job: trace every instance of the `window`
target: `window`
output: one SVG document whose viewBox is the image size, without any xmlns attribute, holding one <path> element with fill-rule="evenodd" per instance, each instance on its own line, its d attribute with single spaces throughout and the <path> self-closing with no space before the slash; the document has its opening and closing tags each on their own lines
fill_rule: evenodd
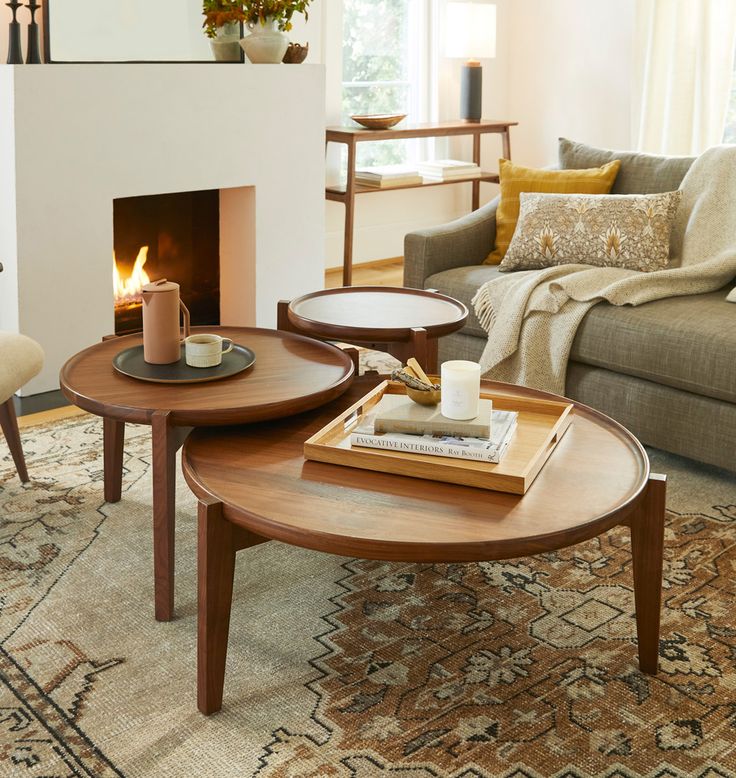
<svg viewBox="0 0 736 778">
<path fill-rule="evenodd" d="M 736 58 L 735 56 L 733 79 L 733 83 L 730 102 L 726 120 L 726 127 L 724 135 L 724 143 L 736 143 Z"/>
<path fill-rule="evenodd" d="M 343 73 L 342 122 L 350 125 L 351 114 L 406 113 L 412 122 L 428 119 L 429 71 L 429 33 L 427 0 L 345 0 L 343 15 Z M 415 141 L 388 141 L 377 143 L 362 143 L 358 145 L 357 164 L 361 166 L 399 163 L 418 156 L 419 144 Z"/>
</svg>

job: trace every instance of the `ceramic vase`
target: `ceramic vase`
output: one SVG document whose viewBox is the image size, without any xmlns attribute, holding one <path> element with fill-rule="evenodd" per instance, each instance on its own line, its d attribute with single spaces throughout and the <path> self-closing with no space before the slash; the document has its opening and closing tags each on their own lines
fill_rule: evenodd
<svg viewBox="0 0 736 778">
<path fill-rule="evenodd" d="M 240 24 L 233 22 L 225 25 L 217 30 L 217 37 L 209 41 L 215 60 L 219 62 L 237 62 L 241 60 L 240 39 Z"/>
<path fill-rule="evenodd" d="M 279 31 L 275 19 L 267 18 L 264 24 L 258 23 L 249 26 L 251 33 L 239 42 L 251 64 L 277 64 L 281 63 L 289 44 L 288 36 L 283 32 Z"/>
</svg>

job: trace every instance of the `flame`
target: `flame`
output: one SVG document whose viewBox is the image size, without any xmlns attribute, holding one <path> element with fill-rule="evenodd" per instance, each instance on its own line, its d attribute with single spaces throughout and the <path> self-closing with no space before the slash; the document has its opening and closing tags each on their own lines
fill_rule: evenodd
<svg viewBox="0 0 736 778">
<path fill-rule="evenodd" d="M 115 305 L 134 303 L 133 302 L 141 302 L 141 294 L 143 286 L 150 282 L 150 278 L 143 268 L 147 260 L 149 246 L 144 246 L 140 250 L 134 264 L 133 270 L 128 278 L 123 281 L 118 268 L 114 251 L 113 254 L 113 285 Z"/>
</svg>

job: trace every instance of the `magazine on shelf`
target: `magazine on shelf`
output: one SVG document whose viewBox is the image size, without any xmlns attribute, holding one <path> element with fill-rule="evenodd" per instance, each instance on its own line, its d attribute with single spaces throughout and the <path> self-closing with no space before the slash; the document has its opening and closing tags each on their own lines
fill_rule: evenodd
<svg viewBox="0 0 736 778">
<path fill-rule="evenodd" d="M 418 167 L 416 165 L 400 164 L 363 167 L 355 169 L 356 178 L 375 180 L 385 180 L 401 178 L 414 177 L 419 175 Z"/>
<path fill-rule="evenodd" d="M 362 178 L 360 175 L 355 177 L 356 182 L 364 186 L 368 186 L 378 188 L 390 188 L 395 187 L 420 185 L 425 181 L 420 175 L 398 178 L 380 179 Z"/>
<path fill-rule="evenodd" d="M 441 178 L 454 177 L 464 177 L 472 175 L 476 173 L 480 174 L 480 167 L 476 163 L 457 160 L 448 159 L 444 160 L 431 160 L 423 162 L 418 165 L 418 172 L 424 176 L 428 176 Z"/>
<path fill-rule="evenodd" d="M 492 433 L 490 438 L 481 438 L 410 434 L 404 433 L 376 433 L 374 429 L 375 412 L 367 413 L 362 421 L 351 433 L 350 440 L 352 446 L 393 450 L 426 455 L 466 459 L 494 463 L 500 462 L 507 449 L 516 428 L 518 413 L 507 411 L 492 411 Z"/>
<path fill-rule="evenodd" d="M 424 180 L 435 182 L 444 182 L 458 180 L 464 180 L 478 178 L 482 177 L 482 172 L 479 168 L 474 171 L 468 171 L 457 174 L 431 175 L 426 173 L 421 174 Z"/>
</svg>

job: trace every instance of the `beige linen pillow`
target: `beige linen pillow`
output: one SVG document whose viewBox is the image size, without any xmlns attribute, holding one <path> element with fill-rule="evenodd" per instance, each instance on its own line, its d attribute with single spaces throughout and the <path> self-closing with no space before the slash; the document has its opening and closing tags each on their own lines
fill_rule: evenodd
<svg viewBox="0 0 736 778">
<path fill-rule="evenodd" d="M 648 272 L 664 269 L 669 261 L 670 233 L 681 195 L 680 191 L 646 195 L 602 195 L 521 193 L 520 198 L 520 216 L 512 241 L 499 269 L 503 271 L 540 268 L 573 263 L 622 268 Z"/>
</svg>

